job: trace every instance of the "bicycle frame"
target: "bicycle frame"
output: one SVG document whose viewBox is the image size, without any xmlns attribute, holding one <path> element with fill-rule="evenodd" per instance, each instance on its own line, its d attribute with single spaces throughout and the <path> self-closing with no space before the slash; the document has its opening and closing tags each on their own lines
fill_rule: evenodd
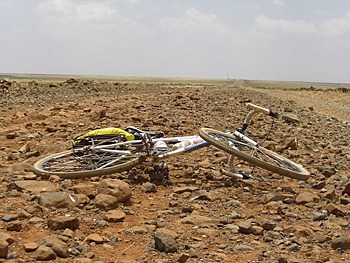
<svg viewBox="0 0 350 263">
<path fill-rule="evenodd" d="M 160 141 L 167 143 L 176 143 L 184 141 L 191 140 L 198 138 L 198 135 L 194 135 L 190 136 L 166 137 L 156 138 L 152 138 L 146 136 L 144 140 L 137 140 L 121 142 L 105 145 L 94 145 L 84 146 L 81 148 L 83 152 L 85 147 L 93 152 L 97 151 L 109 153 L 126 154 L 124 155 L 133 154 L 132 150 L 117 149 L 126 145 L 143 146 L 149 145 L 147 149 L 141 153 L 148 157 L 152 157 L 153 161 L 158 161 L 165 158 L 179 154 L 200 149 L 209 146 L 208 142 L 204 141 L 186 146 L 184 146 L 178 149 L 165 152 L 158 152 L 158 154 L 154 148 L 155 144 Z M 247 107 L 252 110 L 247 114 L 242 127 L 233 132 L 228 131 L 227 133 L 233 134 L 236 138 L 248 144 L 253 146 L 258 147 L 258 143 L 251 139 L 247 136 L 243 134 L 247 128 L 252 118 L 255 114 L 260 112 L 273 117 L 277 117 L 277 114 L 271 110 L 249 103 L 248 102 Z M 113 160 L 102 167 L 105 167 L 112 164 L 116 161 Z M 229 170 L 234 170 L 233 166 L 230 158 L 229 165 L 232 168 Z M 81 149 L 75 149 L 78 151 Z"/>
</svg>

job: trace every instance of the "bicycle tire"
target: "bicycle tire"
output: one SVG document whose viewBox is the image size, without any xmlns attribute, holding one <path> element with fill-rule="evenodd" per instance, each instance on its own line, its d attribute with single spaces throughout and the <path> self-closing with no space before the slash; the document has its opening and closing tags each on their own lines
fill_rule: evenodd
<svg viewBox="0 0 350 263">
<path fill-rule="evenodd" d="M 34 173 L 40 176 L 46 176 L 55 175 L 67 179 L 76 179 L 87 178 L 95 176 L 100 176 L 120 172 L 131 169 L 139 164 L 144 161 L 144 158 L 135 154 L 129 154 L 124 157 L 120 154 L 120 160 L 114 164 L 110 166 L 104 168 L 98 169 L 98 163 L 92 163 L 94 161 L 92 157 L 87 157 L 84 161 L 84 156 L 77 157 L 73 150 L 68 150 L 66 151 L 49 155 L 39 160 L 34 164 L 33 169 Z M 96 162 L 98 161 L 99 157 L 98 154 L 95 158 Z M 113 157 L 111 155 L 110 159 Z"/>
<path fill-rule="evenodd" d="M 260 146 L 256 147 L 248 144 L 244 142 L 240 141 L 234 136 L 227 133 L 208 128 L 201 128 L 199 131 L 199 135 L 205 140 L 209 143 L 218 148 L 247 162 L 265 169 L 278 174 L 289 177 L 293 179 L 302 180 L 306 180 L 310 177 L 310 173 L 304 168 L 300 165 L 272 151 Z"/>
</svg>

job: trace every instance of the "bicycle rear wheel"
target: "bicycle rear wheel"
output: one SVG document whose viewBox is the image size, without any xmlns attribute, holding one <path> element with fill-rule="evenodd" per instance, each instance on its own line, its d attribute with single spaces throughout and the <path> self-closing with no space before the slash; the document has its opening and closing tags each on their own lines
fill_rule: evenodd
<svg viewBox="0 0 350 263">
<path fill-rule="evenodd" d="M 295 179 L 302 180 L 306 180 L 310 177 L 310 173 L 306 169 L 301 166 L 278 154 L 263 147 L 258 146 L 258 147 L 250 145 L 243 141 L 238 140 L 237 138 L 232 135 L 212 129 L 206 128 L 201 128 L 199 131 L 199 135 L 205 140 L 211 144 L 224 151 L 239 158 L 252 164 L 268 170 L 275 173 Z"/>
<path fill-rule="evenodd" d="M 87 178 L 95 176 L 100 176 L 128 170 L 139 164 L 144 160 L 142 157 L 135 154 L 103 152 L 102 151 L 90 152 L 68 150 L 66 151 L 50 155 L 36 162 L 33 167 L 33 172 L 39 176 L 46 175 L 56 175 L 62 178 L 71 179 Z"/>
</svg>

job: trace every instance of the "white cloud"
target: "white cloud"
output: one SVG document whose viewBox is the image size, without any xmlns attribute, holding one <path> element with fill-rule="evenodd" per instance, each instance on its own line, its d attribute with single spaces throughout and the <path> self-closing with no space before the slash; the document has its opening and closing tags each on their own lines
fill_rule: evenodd
<svg viewBox="0 0 350 263">
<path fill-rule="evenodd" d="M 350 12 L 348 12 L 346 16 L 338 18 L 327 19 L 322 21 L 318 23 L 308 22 L 303 21 L 305 20 L 296 20 L 274 19 L 261 15 L 256 18 L 254 22 L 254 29 L 259 32 L 274 33 L 281 34 L 313 34 L 320 37 L 338 37 L 347 33 L 350 32 Z"/>
<path fill-rule="evenodd" d="M 140 2 L 140 0 L 126 0 L 127 3 L 132 4 L 136 4 Z"/>
<path fill-rule="evenodd" d="M 166 18 L 161 21 L 161 27 L 165 30 L 171 31 L 179 33 L 201 33 L 205 34 L 210 33 L 216 35 L 230 34 L 230 29 L 224 24 L 220 20 L 216 15 L 203 13 L 192 7 L 192 8 L 187 9 L 184 15 L 180 17 L 170 17 Z"/>
<path fill-rule="evenodd" d="M 285 4 L 283 0 L 270 0 L 270 4 L 271 3 L 275 5 L 283 6 Z"/>
<path fill-rule="evenodd" d="M 350 11 L 349 11 L 346 16 L 339 18 L 327 19 L 320 23 L 320 31 L 324 36 L 333 37 L 339 36 L 345 33 L 350 32 Z"/>
<path fill-rule="evenodd" d="M 70 0 L 47 0 L 38 4 L 38 13 L 42 16 L 45 23 L 65 23 L 63 24 L 72 23 L 85 23 L 89 22 L 93 23 L 100 22 L 105 22 L 109 20 L 114 15 L 116 11 L 106 3 L 95 1 L 91 1 L 77 2 Z"/>
<path fill-rule="evenodd" d="M 267 32 L 273 32 L 290 34 L 290 33 L 294 34 L 315 33 L 317 30 L 314 23 L 308 23 L 302 20 L 294 20 L 276 19 L 272 19 L 263 15 L 259 15 L 255 20 L 255 27 L 258 31 Z"/>
</svg>

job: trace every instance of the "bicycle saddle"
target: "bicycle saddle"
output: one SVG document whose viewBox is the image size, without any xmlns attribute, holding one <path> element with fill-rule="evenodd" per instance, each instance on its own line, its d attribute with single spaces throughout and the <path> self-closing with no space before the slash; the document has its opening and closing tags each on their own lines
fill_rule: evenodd
<svg viewBox="0 0 350 263">
<path fill-rule="evenodd" d="M 165 136 L 164 132 L 160 131 L 145 131 L 140 129 L 133 126 L 129 126 L 123 130 L 134 135 L 135 137 L 135 139 L 140 139 L 141 135 L 144 134 L 148 134 L 153 138 L 160 138 Z"/>
</svg>

